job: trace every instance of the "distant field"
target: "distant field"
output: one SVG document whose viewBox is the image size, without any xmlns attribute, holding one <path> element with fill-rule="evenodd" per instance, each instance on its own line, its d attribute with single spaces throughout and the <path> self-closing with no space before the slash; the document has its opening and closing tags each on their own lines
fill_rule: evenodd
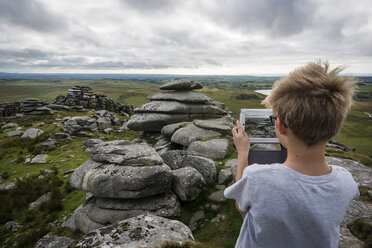
<svg viewBox="0 0 372 248">
<path fill-rule="evenodd" d="M 128 103 L 126 99 L 120 98 L 121 94 L 128 92 L 137 92 L 139 91 L 147 94 L 151 94 L 151 92 L 156 91 L 159 85 L 145 82 L 116 80 L 73 80 L 68 79 L 64 80 L 58 80 L 58 82 L 50 81 L 0 81 L 0 102 L 13 101 L 17 101 L 26 98 L 37 98 L 50 101 L 54 100 L 57 95 L 66 95 L 68 88 L 76 85 L 85 86 L 89 86 L 97 93 L 106 95 L 110 98 L 123 103 Z M 138 104 L 142 104 L 141 100 Z"/>
<path fill-rule="evenodd" d="M 57 95 L 66 95 L 67 89 L 75 85 L 80 85 L 89 86 L 97 93 L 104 94 L 118 102 L 138 106 L 147 102 L 147 96 L 160 91 L 158 88 L 162 81 L 158 81 L 151 83 L 147 81 L 98 79 L 94 80 L 69 79 L 54 80 L 28 81 L 24 80 L 16 81 L 0 81 L 0 102 L 15 101 L 30 97 L 34 97 L 50 101 L 54 100 Z M 356 101 L 339 135 L 335 139 L 349 146 L 356 148 L 359 153 L 368 155 L 372 155 L 372 119 L 366 113 L 372 114 L 372 83 L 367 82 L 359 86 Z M 199 91 L 205 94 L 215 100 L 224 103 L 233 113 L 233 117 L 237 119 L 241 108 L 264 108 L 261 102 L 264 98 L 264 96 L 254 92 L 253 89 L 247 89 L 246 85 L 252 85 L 256 88 L 267 88 L 272 85 L 269 81 L 253 83 L 255 82 L 231 81 L 231 80 L 226 83 L 228 87 L 220 87 L 224 83 L 220 81 L 212 81 L 204 78 L 199 81 L 203 81 L 208 85 Z"/>
</svg>

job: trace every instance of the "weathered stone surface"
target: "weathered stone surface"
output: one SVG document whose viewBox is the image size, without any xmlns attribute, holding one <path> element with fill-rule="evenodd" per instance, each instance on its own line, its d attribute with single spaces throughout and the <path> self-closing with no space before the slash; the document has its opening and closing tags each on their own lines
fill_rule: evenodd
<svg viewBox="0 0 372 248">
<path fill-rule="evenodd" d="M 45 202 L 51 199 L 52 193 L 50 192 L 47 193 L 41 196 L 35 201 L 29 204 L 28 210 L 31 210 L 37 207 L 44 202 Z"/>
<path fill-rule="evenodd" d="M 181 243 L 187 240 L 194 240 L 191 232 L 187 226 L 180 222 L 175 220 L 171 220 L 153 215 L 148 214 L 146 215 L 142 215 L 118 222 L 109 226 L 101 228 L 92 232 L 85 236 L 77 243 L 76 247 L 119 247 L 134 248 L 138 247 L 147 248 L 159 247 L 164 241 L 172 241 Z"/>
<path fill-rule="evenodd" d="M 161 130 L 161 134 L 167 137 L 171 137 L 174 133 L 176 131 L 180 128 L 188 125 L 191 122 L 180 122 L 182 123 L 177 123 L 171 124 L 164 126 Z"/>
<path fill-rule="evenodd" d="M 204 157 L 189 155 L 190 156 L 186 156 L 182 162 L 182 167 L 191 167 L 197 170 L 203 177 L 205 181 L 205 183 L 212 183 L 216 181 L 216 176 L 217 172 L 215 162 L 212 160 Z"/>
<path fill-rule="evenodd" d="M 195 169 L 191 167 L 185 167 L 180 169 L 174 170 L 172 172 L 173 177 L 172 188 L 173 192 L 177 195 L 179 199 L 183 202 L 191 201 L 197 198 L 201 192 L 202 188 L 205 184 L 203 176 Z"/>
<path fill-rule="evenodd" d="M 56 133 L 52 135 L 51 138 L 54 139 L 66 139 L 70 137 L 68 134 L 64 133 Z"/>
<path fill-rule="evenodd" d="M 104 198 L 95 197 L 90 203 L 87 207 L 87 213 L 90 218 L 95 221 L 103 224 L 110 223 L 114 223 L 120 220 L 126 219 L 143 214 L 150 213 L 158 216 L 167 217 L 175 217 L 179 216 L 181 211 L 179 203 L 175 195 L 171 194 L 164 194 L 148 197 L 136 199 L 126 199 Z"/>
<path fill-rule="evenodd" d="M 364 248 L 366 247 L 363 242 L 351 234 L 350 230 L 346 227 L 342 226 L 340 226 L 340 235 L 339 248 Z"/>
<path fill-rule="evenodd" d="M 5 134 L 5 137 L 9 137 L 20 136 L 23 134 L 23 131 L 16 130 L 14 131 L 10 131 Z"/>
<path fill-rule="evenodd" d="M 66 119 L 64 118 L 62 122 L 63 123 L 62 130 L 66 133 L 73 135 L 76 135 L 78 132 L 83 131 L 90 131 L 94 132 L 98 130 L 96 120 L 95 118 L 84 116 L 74 116 L 76 117 L 71 117 Z"/>
<path fill-rule="evenodd" d="M 66 237 L 57 236 L 53 235 L 46 235 L 38 241 L 35 245 L 34 248 L 65 248 L 69 247 L 73 245 L 75 241 L 73 239 Z"/>
<path fill-rule="evenodd" d="M 36 156 L 29 162 L 32 164 L 34 164 L 38 163 L 42 164 L 46 163 L 47 157 L 49 157 L 45 154 L 40 154 Z"/>
<path fill-rule="evenodd" d="M 81 205 L 76 209 L 75 209 L 74 213 L 71 214 L 61 225 L 62 227 L 66 227 L 72 229 L 72 230 L 76 230 L 77 228 L 75 224 L 75 218 L 76 214 L 80 213 L 81 210 L 82 212 L 83 205 Z"/>
<path fill-rule="evenodd" d="M 39 143 L 39 147 L 50 148 L 56 147 L 54 146 L 58 143 L 53 139 L 49 138 L 48 139 L 40 144 Z"/>
<path fill-rule="evenodd" d="M 9 221 L 5 223 L 5 227 L 9 230 L 11 230 L 13 232 L 17 232 L 19 227 L 23 227 L 20 224 L 14 221 Z"/>
<path fill-rule="evenodd" d="M 228 150 L 228 140 L 226 139 L 211 139 L 213 140 L 203 141 L 195 141 L 190 144 L 187 150 L 190 153 L 195 154 L 209 158 L 214 159 L 222 159 L 225 157 Z"/>
<path fill-rule="evenodd" d="M 226 162 L 224 166 L 227 167 L 234 167 L 232 166 L 237 165 L 238 161 L 238 159 L 233 159 L 226 161 Z"/>
<path fill-rule="evenodd" d="M 185 103 L 174 101 L 151 101 L 134 109 L 134 113 L 156 113 L 179 114 L 199 114 L 206 115 L 204 114 L 211 115 L 222 115 L 226 114 L 226 111 L 218 108 L 216 106 L 204 104 L 195 104 Z"/>
<path fill-rule="evenodd" d="M 6 183 L 0 184 L 0 190 L 8 190 L 15 189 L 17 187 L 16 182 L 10 182 Z"/>
<path fill-rule="evenodd" d="M 371 216 L 372 210 L 372 204 L 369 204 L 365 202 L 356 200 L 353 200 L 349 206 L 345 214 L 344 219 L 342 225 L 346 226 L 350 224 L 355 220 L 359 218 L 361 218 L 367 220 L 372 224 L 372 214 Z"/>
<path fill-rule="evenodd" d="M 190 145 L 191 143 L 195 141 L 199 138 L 208 138 L 217 137 L 221 135 L 220 133 L 212 130 L 207 130 L 197 127 L 192 124 L 190 124 L 185 127 L 178 129 L 172 136 L 171 140 L 172 142 L 186 146 Z"/>
<path fill-rule="evenodd" d="M 57 104 L 49 104 L 45 106 L 48 107 L 50 109 L 58 111 L 66 111 L 70 110 L 69 107 L 63 105 Z"/>
<path fill-rule="evenodd" d="M 226 168 L 228 169 L 222 169 L 219 173 L 218 180 L 218 184 L 224 184 L 232 180 L 233 178 L 233 176 L 230 168 Z"/>
<path fill-rule="evenodd" d="M 209 198 L 209 199 L 213 201 L 220 202 L 226 201 L 226 198 L 224 196 L 224 190 L 220 190 L 218 191 L 217 191 L 211 194 Z"/>
<path fill-rule="evenodd" d="M 193 81 L 181 79 L 179 80 L 173 80 L 159 87 L 162 90 L 170 90 L 183 91 L 185 90 L 200 89 L 204 87 L 197 81 Z"/>
<path fill-rule="evenodd" d="M 40 175 L 44 175 L 51 174 L 55 172 L 54 170 L 44 169 L 40 169 Z"/>
<path fill-rule="evenodd" d="M 110 145 L 102 146 L 98 145 L 90 149 L 89 152 L 93 154 L 92 159 L 99 162 L 120 164 L 123 165 L 130 165 L 134 166 L 139 165 L 139 166 L 148 165 L 159 165 L 163 163 L 162 159 L 154 149 L 145 144 L 131 144 L 129 145 Z"/>
<path fill-rule="evenodd" d="M 1 128 L 1 129 L 5 129 L 16 128 L 18 127 L 18 124 L 17 123 L 9 122 L 11 123 L 4 124 Z"/>
<path fill-rule="evenodd" d="M 53 103 L 55 104 L 69 106 L 69 109 L 73 111 L 80 111 L 84 109 L 98 109 L 112 111 L 118 113 L 122 115 L 131 114 L 133 113 L 133 105 L 124 105 L 107 98 L 105 95 L 100 94 L 96 94 L 90 87 L 84 86 L 75 86 L 68 89 L 66 96 L 61 95 L 57 96 Z"/>
<path fill-rule="evenodd" d="M 174 123 L 188 121 L 190 116 L 187 114 L 173 114 L 153 113 L 137 113 L 136 115 L 135 113 L 127 123 L 127 127 L 131 130 L 139 131 L 158 132 L 165 126 Z"/>
<path fill-rule="evenodd" d="M 188 226 L 189 227 L 191 231 L 195 231 L 199 226 L 199 222 L 205 219 L 206 217 L 204 211 L 200 210 L 196 212 L 195 212 L 192 217 L 191 216 L 190 222 Z"/>
<path fill-rule="evenodd" d="M 40 129 L 34 128 L 30 128 L 28 129 L 23 133 L 21 137 L 24 138 L 29 138 L 33 139 L 37 137 L 38 137 L 44 133 L 44 131 Z"/>
<path fill-rule="evenodd" d="M 31 111 L 25 112 L 24 113 L 28 115 L 51 115 L 55 113 L 52 109 L 49 108 L 44 106 L 45 107 L 41 107 L 35 108 Z"/>
<path fill-rule="evenodd" d="M 225 166 L 230 167 L 231 172 L 233 177 L 234 182 L 235 180 L 237 172 L 238 160 L 239 159 L 234 159 L 227 161 L 225 165 Z"/>
<path fill-rule="evenodd" d="M 201 93 L 193 91 L 176 91 L 172 92 L 160 92 L 153 95 L 148 96 L 149 100 L 153 101 L 157 100 L 164 101 L 162 100 L 172 101 L 176 101 L 190 103 L 205 103 L 210 102 L 213 100 L 212 99 Z"/>
<path fill-rule="evenodd" d="M 184 167 L 182 163 L 184 159 L 188 156 L 188 152 L 183 150 L 170 150 L 161 155 L 162 159 L 163 159 L 165 164 L 166 164 L 173 170 L 175 170 Z"/>
<path fill-rule="evenodd" d="M 104 165 L 89 158 L 85 163 L 75 170 L 71 177 L 70 182 L 71 186 L 83 190 L 91 192 L 96 196 L 104 197 L 123 198 L 139 198 L 164 193 L 170 191 L 171 181 L 170 167 L 166 165 L 132 167 L 134 166 L 119 166 L 111 164 Z"/>
<path fill-rule="evenodd" d="M 234 126 L 233 120 L 232 118 L 228 116 L 225 116 L 218 119 L 206 120 L 194 120 L 194 125 L 195 125 L 201 128 L 210 130 L 221 131 L 230 132 L 231 130 Z"/>
<path fill-rule="evenodd" d="M 87 207 L 83 207 L 78 209 L 74 213 L 74 221 L 76 228 L 86 234 L 96 229 L 103 227 L 103 225 L 93 221 L 93 220 L 90 219 L 86 212 Z"/>
</svg>

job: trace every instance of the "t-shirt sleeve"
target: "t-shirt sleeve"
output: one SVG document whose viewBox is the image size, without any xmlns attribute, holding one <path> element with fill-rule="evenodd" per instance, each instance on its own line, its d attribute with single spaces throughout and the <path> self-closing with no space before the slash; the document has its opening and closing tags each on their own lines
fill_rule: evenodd
<svg viewBox="0 0 372 248">
<path fill-rule="evenodd" d="M 240 180 L 229 187 L 225 189 L 224 194 L 225 198 L 232 199 L 234 199 L 238 204 L 240 210 L 244 212 L 248 211 L 251 205 L 250 188 L 249 184 L 250 182 L 247 168 L 245 168 L 241 180 Z"/>
</svg>

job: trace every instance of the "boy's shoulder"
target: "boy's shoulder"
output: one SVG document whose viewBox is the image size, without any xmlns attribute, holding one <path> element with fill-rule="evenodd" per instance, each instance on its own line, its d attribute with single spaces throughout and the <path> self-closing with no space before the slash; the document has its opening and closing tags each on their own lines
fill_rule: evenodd
<svg viewBox="0 0 372 248">
<path fill-rule="evenodd" d="M 244 173 L 248 173 L 250 175 L 265 174 L 278 173 L 279 171 L 283 171 L 285 165 L 277 163 L 273 164 L 253 164 L 248 166 L 244 169 Z"/>
</svg>

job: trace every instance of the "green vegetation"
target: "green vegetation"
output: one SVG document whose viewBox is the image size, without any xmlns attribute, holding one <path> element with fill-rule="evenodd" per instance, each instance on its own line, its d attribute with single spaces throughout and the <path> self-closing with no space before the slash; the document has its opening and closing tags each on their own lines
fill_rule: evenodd
<svg viewBox="0 0 372 248">
<path fill-rule="evenodd" d="M 19 187 L 14 190 L 0 191 L 0 243 L 10 246 L 16 242 L 16 247 L 32 247 L 38 239 L 47 233 L 66 236 L 77 239 L 83 235 L 79 232 L 60 227 L 61 223 L 79 206 L 84 203 L 85 192 L 72 188 L 68 183 L 70 173 L 66 176 L 64 172 L 77 168 L 91 156 L 84 151 L 83 141 L 87 138 L 77 137 L 70 140 L 58 140 L 55 148 L 48 149 L 40 148 L 39 144 L 55 133 L 61 132 L 61 118 L 68 116 L 90 116 L 94 112 L 70 112 L 62 111 L 53 116 L 37 116 L 29 118 L 0 118 L 0 122 L 15 122 L 24 127 L 33 127 L 42 129 L 45 133 L 36 139 L 30 140 L 17 137 L 4 138 L 5 131 L 0 129 L 0 175 L 4 182 L 16 182 Z M 147 96 L 159 92 L 158 86 L 167 80 L 158 79 L 145 81 L 115 80 L 82 80 L 62 79 L 60 80 L 40 80 L 28 81 L 24 80 L 0 81 L 1 90 L 0 95 L 1 102 L 20 100 L 27 97 L 34 97 L 51 101 L 58 95 L 66 95 L 67 89 L 75 85 L 90 86 L 98 94 L 104 94 L 116 101 L 138 106 L 147 102 Z M 236 210 L 233 200 L 220 203 L 209 201 L 209 195 L 217 190 L 209 184 L 195 201 L 182 204 L 181 221 L 188 224 L 193 214 L 199 210 L 203 210 L 206 216 L 200 227 L 193 233 L 198 243 L 192 244 L 187 242 L 181 245 L 173 243 L 163 244 L 163 248 L 179 247 L 184 248 L 211 248 L 232 247 L 237 239 L 242 222 L 242 218 Z M 372 141 L 372 118 L 367 114 L 372 114 L 372 82 L 365 80 L 360 83 L 355 104 L 349 114 L 341 131 L 334 139 L 348 146 L 356 148 L 356 152 L 346 152 L 331 148 L 327 149 L 327 155 L 351 159 L 372 167 Z M 275 78 L 222 77 L 216 78 L 196 77 L 192 79 L 201 81 L 206 87 L 198 91 L 205 94 L 215 100 L 223 103 L 232 111 L 234 119 L 239 119 L 240 108 L 265 108 L 261 103 L 265 96 L 252 91 L 258 89 L 270 89 Z M 362 220 L 358 220 L 348 227 L 369 245 L 371 238 L 371 226 Z M 93 137 L 108 140 L 125 139 L 132 140 L 140 136 L 142 132 L 126 131 L 121 133 L 113 132 L 109 134 L 93 133 Z M 34 210 L 28 210 L 28 204 L 47 192 L 52 192 L 52 199 Z M 237 156 L 231 139 L 229 143 L 228 153 L 225 159 L 216 160 L 217 170 L 223 169 L 226 161 Z M 25 159 L 33 157 L 38 154 L 48 154 L 47 164 L 24 164 Z M 3 224 L 10 220 L 15 221 L 21 225 L 16 232 L 9 231 Z M 370 188 L 360 187 L 361 199 L 365 201 L 371 201 Z M 40 169 L 51 169 L 56 172 L 39 179 Z M 220 222 L 211 222 L 219 213 L 226 218 Z M 152 136 L 145 136 L 146 140 L 150 143 L 157 141 Z M 43 127 L 36 126 L 37 122 L 44 122 Z M 122 122 L 129 117 L 118 116 Z"/>
</svg>

